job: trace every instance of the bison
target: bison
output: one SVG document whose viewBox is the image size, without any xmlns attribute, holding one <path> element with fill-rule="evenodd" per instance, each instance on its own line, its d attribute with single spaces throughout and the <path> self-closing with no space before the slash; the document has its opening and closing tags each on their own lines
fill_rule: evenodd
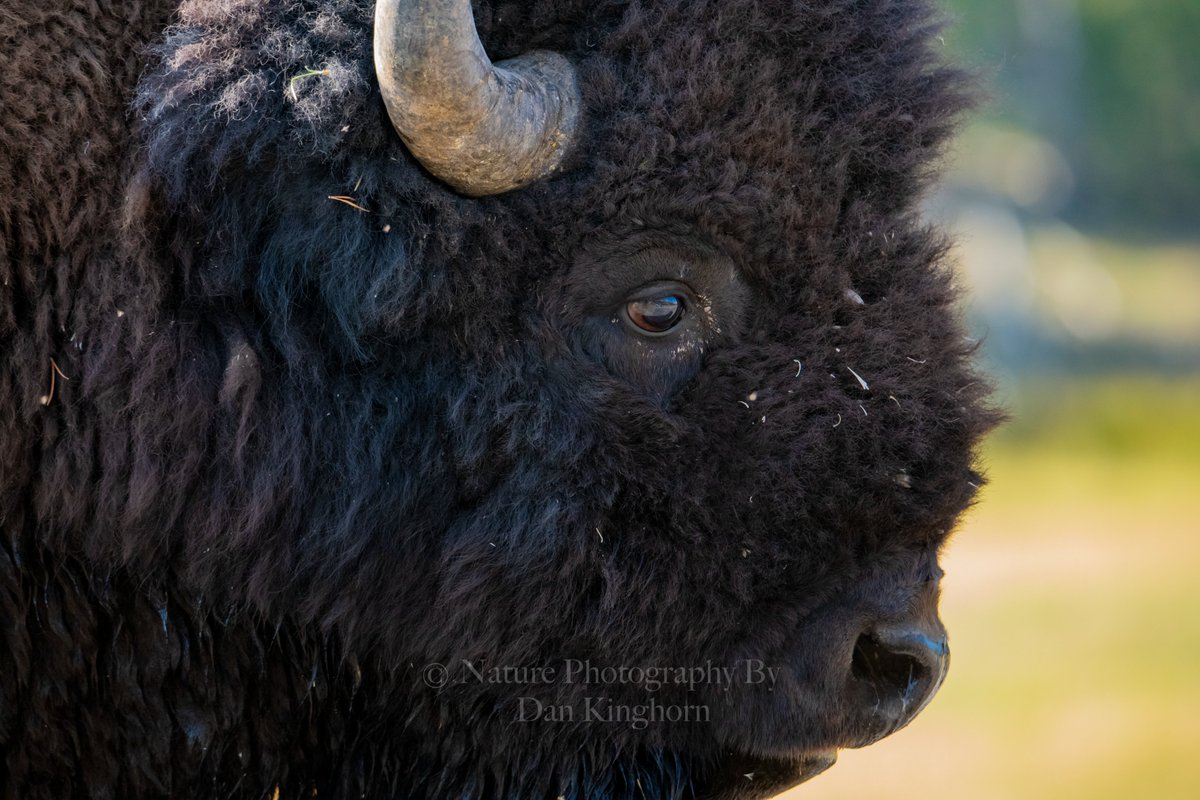
<svg viewBox="0 0 1200 800">
<path fill-rule="evenodd" d="M 0 0 L 0 745 L 3 798 L 692 798 L 763 798 L 824 770 L 840 748 L 867 745 L 908 723 L 941 684 L 949 651 L 937 614 L 938 552 L 980 483 L 973 451 L 996 417 L 958 317 L 945 237 L 923 220 L 918 206 L 972 89 L 940 52 L 937 17 L 923 0 L 259 0 Z"/>
</svg>

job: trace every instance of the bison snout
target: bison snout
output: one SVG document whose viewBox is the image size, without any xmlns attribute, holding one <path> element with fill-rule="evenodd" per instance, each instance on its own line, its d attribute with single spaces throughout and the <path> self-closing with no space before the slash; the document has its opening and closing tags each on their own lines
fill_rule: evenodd
<svg viewBox="0 0 1200 800">
<path fill-rule="evenodd" d="M 949 650 L 944 629 L 939 622 L 931 625 L 899 624 L 879 624 L 860 635 L 855 645 L 851 661 L 851 674 L 848 689 L 851 716 L 854 720 L 855 740 L 852 746 L 865 746 L 904 727 L 928 704 L 944 680 L 949 664 Z"/>
</svg>

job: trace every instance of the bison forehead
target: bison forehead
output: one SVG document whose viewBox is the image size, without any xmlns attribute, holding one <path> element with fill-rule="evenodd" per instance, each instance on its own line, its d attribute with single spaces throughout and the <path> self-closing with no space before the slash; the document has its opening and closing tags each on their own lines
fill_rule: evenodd
<svg viewBox="0 0 1200 800">
<path fill-rule="evenodd" d="M 158 67 L 142 81 L 139 96 L 148 147 L 144 166 L 169 196 L 199 212 L 198 226 L 215 241 L 240 242 L 272 235 L 282 263 L 275 272 L 246 253 L 225 252 L 208 275 L 220 288 L 257 283 L 262 302 L 275 311 L 315 283 L 346 334 L 353 340 L 402 316 L 408 329 L 447 295 L 496 303 L 558 268 L 581 235 L 619 220 L 650 225 L 686 223 L 705 230 L 737 255 L 740 267 L 765 279 L 802 264 L 808 273 L 842 271 L 844 251 L 856 241 L 846 216 L 892 218 L 909 211 L 931 173 L 929 166 L 964 101 L 959 74 L 938 66 L 928 44 L 928 14 L 920 4 L 730 2 L 474 3 L 482 37 L 498 58 L 537 47 L 561 51 L 578 66 L 585 102 L 584 141 L 558 178 L 484 203 L 459 199 L 417 167 L 390 128 L 373 82 L 370 2 L 308 0 L 302 3 L 185 3 L 178 24 L 158 48 Z M 326 198 L 353 195 L 369 215 Z M 499 284 L 478 278 L 481 269 L 505 275 Z M 383 229 L 406 243 L 380 241 Z M 446 274 L 428 275 L 434 264 Z"/>
</svg>

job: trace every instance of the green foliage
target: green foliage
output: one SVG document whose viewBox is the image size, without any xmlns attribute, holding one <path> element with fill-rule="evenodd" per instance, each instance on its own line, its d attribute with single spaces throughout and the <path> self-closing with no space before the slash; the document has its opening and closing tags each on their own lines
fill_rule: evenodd
<svg viewBox="0 0 1200 800">
<path fill-rule="evenodd" d="M 995 453 L 1005 458 L 1017 458 L 1022 450 L 1034 444 L 1044 452 L 1055 451 L 1103 458 L 1152 456 L 1159 461 L 1196 463 L 1196 455 L 1200 450 L 1200 380 L 1193 376 L 1174 379 L 1161 376 L 1122 375 L 1094 381 L 1054 380 L 1047 376 L 1037 382 L 1024 384 L 1009 402 L 1011 421 L 997 432 L 991 444 Z"/>
<path fill-rule="evenodd" d="M 1195 210 L 1200 203 L 1200 2 L 1181 0 L 945 0 L 954 20 L 946 41 L 981 71 L 995 101 L 989 114 L 1048 138 L 1066 157 L 1075 174 L 1075 189 L 1064 211 L 1068 217 L 1090 226 L 1154 232 L 1195 228 Z"/>
</svg>

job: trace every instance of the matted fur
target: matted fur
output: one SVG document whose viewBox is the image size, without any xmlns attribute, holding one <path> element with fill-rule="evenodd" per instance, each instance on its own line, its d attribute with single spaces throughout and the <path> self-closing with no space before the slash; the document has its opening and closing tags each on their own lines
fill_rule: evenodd
<svg viewBox="0 0 1200 800">
<path fill-rule="evenodd" d="M 942 65 L 930 12 L 918 0 L 586 0 L 474 3 L 481 35 L 494 59 L 541 47 L 562 52 L 580 69 L 586 132 L 561 174 L 516 193 L 480 200 L 461 199 L 416 166 L 390 128 L 372 76 L 370 2 L 333 0 L 65 3 L 46 11 L 22 0 L 0 0 L 0 142 L 0 769 L 3 797 L 263 797 L 291 797 L 684 798 L 720 783 L 730 753 L 769 753 L 784 733 L 793 749 L 829 746 L 842 724 L 817 681 L 852 624 L 909 601 L 906 588 L 936 576 L 935 553 L 973 493 L 972 447 L 994 421 L 956 316 L 943 238 L 921 221 L 916 207 L 964 101 L 962 76 Z M 593 280 L 579 256 L 650 232 L 704 242 L 732 261 L 747 289 L 746 314 L 670 392 L 653 391 L 600 354 L 574 302 Z M 514 724 L 510 697 L 492 686 L 423 687 L 421 665 L 475 659 L 516 666 L 580 657 L 606 664 L 700 664 L 749 657 L 787 663 L 794 675 L 770 715 L 737 694 L 713 698 L 716 719 L 700 727 Z M 737 777 L 720 797 L 763 797 L 773 785 Z M 547 702 L 573 702 L 580 687 L 530 688 Z M 327 198 L 350 195 L 367 213 Z"/>
</svg>

